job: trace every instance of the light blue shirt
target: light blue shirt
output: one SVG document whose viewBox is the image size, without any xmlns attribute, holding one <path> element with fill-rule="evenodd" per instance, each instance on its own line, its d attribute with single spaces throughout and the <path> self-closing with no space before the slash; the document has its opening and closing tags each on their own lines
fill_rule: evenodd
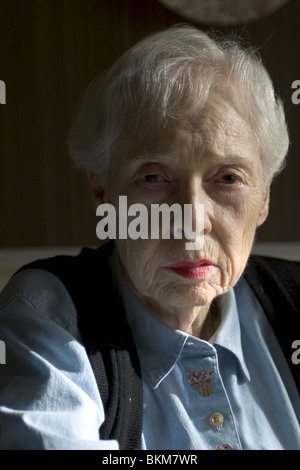
<svg viewBox="0 0 300 470">
<path fill-rule="evenodd" d="M 237 287 L 218 298 L 218 306 L 221 313 L 221 325 L 212 339 L 207 342 L 165 325 L 148 312 L 126 286 L 118 268 L 115 264 L 116 278 L 136 344 L 143 374 L 144 398 L 144 422 L 142 438 L 142 448 L 160 450 L 202 450 L 281 450 L 300 449 L 300 404 L 299 395 L 285 358 L 261 307 L 245 280 L 241 279 Z"/>
<path fill-rule="evenodd" d="M 259 305 L 245 282 L 219 299 L 223 322 L 211 342 L 206 342 L 168 327 L 147 312 L 129 290 L 116 270 L 116 279 L 136 342 L 143 375 L 144 399 L 144 421 L 142 437 L 142 448 L 151 450 L 246 449 L 300 449 L 299 415 L 299 396 L 285 359 Z M 0 365 L 0 449 L 71 449 L 108 450 L 118 449 L 117 441 L 99 441 L 98 430 L 104 419 L 104 410 L 95 379 L 78 330 L 76 312 L 70 296 L 57 278 L 51 274 L 35 270 L 28 270 L 13 277 L 0 296 L 0 340 L 6 344 L 6 364 Z"/>
</svg>

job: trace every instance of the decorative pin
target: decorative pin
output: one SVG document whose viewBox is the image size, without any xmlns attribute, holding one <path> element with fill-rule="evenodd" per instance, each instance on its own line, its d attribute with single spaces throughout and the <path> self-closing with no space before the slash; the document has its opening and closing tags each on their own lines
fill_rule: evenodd
<svg viewBox="0 0 300 470">
<path fill-rule="evenodd" d="M 188 375 L 187 378 L 191 386 L 198 391 L 199 391 L 202 397 L 207 397 L 211 395 L 212 395 L 212 390 L 211 383 L 213 379 L 213 375 L 212 372 L 202 369 L 204 370 L 196 370 Z"/>
<path fill-rule="evenodd" d="M 230 450 L 231 448 L 229 444 L 225 444 L 217 446 L 215 450 Z"/>
</svg>

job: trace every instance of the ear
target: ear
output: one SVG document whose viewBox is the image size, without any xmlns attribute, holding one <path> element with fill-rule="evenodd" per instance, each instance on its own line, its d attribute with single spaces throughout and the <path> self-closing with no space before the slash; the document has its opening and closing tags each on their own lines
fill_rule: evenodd
<svg viewBox="0 0 300 470">
<path fill-rule="evenodd" d="M 273 178 L 274 175 L 272 175 L 268 182 L 267 181 L 263 199 L 261 209 L 258 218 L 257 227 L 263 224 L 268 216 L 269 210 L 270 192 L 270 188 Z"/>
<path fill-rule="evenodd" d="M 104 202 L 104 188 L 100 182 L 99 181 L 99 177 L 96 176 L 92 171 L 88 170 L 87 171 L 87 175 L 89 180 L 92 197 L 96 207 Z"/>
</svg>

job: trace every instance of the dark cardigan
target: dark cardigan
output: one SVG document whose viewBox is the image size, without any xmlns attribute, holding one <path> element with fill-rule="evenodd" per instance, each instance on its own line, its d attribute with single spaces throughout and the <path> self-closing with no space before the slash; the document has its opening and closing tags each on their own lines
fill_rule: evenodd
<svg viewBox="0 0 300 470">
<path fill-rule="evenodd" d="M 78 324 L 97 382 L 105 410 L 105 421 L 98 432 L 102 439 L 117 439 L 121 449 L 139 449 L 142 429 L 143 403 L 142 383 L 139 362 L 134 342 L 126 320 L 123 307 L 113 287 L 109 265 L 109 258 L 113 248 L 113 241 L 95 250 L 84 248 L 78 256 L 60 256 L 33 262 L 20 269 L 37 268 L 47 270 L 55 274 L 64 284 L 71 296 L 78 313 Z M 300 340 L 300 263 L 259 256 L 250 256 L 244 275 L 258 298 L 279 342 L 300 392 L 300 365 L 293 364 L 291 358 L 293 351 L 291 347 L 294 340 Z M 99 315 L 99 303 L 109 306 L 104 315 Z"/>
</svg>

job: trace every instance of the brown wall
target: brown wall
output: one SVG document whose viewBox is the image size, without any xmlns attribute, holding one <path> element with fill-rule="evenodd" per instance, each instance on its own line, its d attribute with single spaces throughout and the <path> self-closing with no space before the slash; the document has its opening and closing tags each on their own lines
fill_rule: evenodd
<svg viewBox="0 0 300 470">
<path fill-rule="evenodd" d="M 6 104 L 0 106 L 0 247 L 97 244 L 95 232 L 96 219 L 89 195 L 85 175 L 71 167 L 65 143 L 71 111 L 80 94 L 94 76 L 107 67 L 124 51 L 147 33 L 184 21 L 188 22 L 165 8 L 156 0 L 0 0 L 0 80 L 5 81 L 7 90 Z M 258 241 L 300 241 L 299 201 L 300 197 L 300 133 L 298 126 L 300 115 L 300 107 L 291 102 L 291 83 L 300 78 L 299 41 L 300 0 L 291 0 L 288 4 L 267 18 L 245 26 L 225 29 L 218 27 L 223 32 L 237 32 L 249 42 L 259 47 L 263 59 L 286 106 L 292 143 L 288 164 L 286 169 L 273 185 L 270 217 L 259 232 Z"/>
</svg>

